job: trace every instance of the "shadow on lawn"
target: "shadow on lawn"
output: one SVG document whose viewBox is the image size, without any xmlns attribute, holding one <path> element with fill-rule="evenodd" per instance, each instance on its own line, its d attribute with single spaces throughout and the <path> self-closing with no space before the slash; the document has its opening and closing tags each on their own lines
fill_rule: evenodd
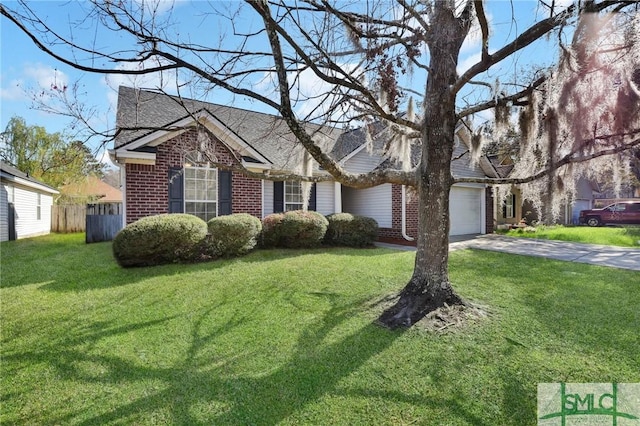
<svg viewBox="0 0 640 426">
<path fill-rule="evenodd" d="M 333 389 L 338 381 L 355 370 L 371 357 L 389 347 L 402 333 L 387 331 L 373 325 L 368 325 L 351 335 L 333 344 L 323 344 L 323 340 L 338 326 L 353 315 L 363 301 L 340 305 L 340 296 L 326 293 L 322 295 L 333 305 L 318 322 L 308 328 L 300 335 L 295 352 L 289 361 L 268 374 L 258 377 L 246 377 L 230 374 L 219 359 L 203 358 L 201 353 L 204 348 L 215 344 L 215 340 L 237 327 L 246 326 L 247 318 L 239 317 L 205 332 L 203 325 L 215 311 L 214 307 L 200 314 L 191 331 L 191 343 L 183 360 L 178 364 L 166 368 L 145 366 L 120 357 L 92 354 L 72 347 L 79 341 L 96 341 L 105 337 L 105 333 L 97 331 L 92 335 L 83 335 L 69 341 L 49 360 L 62 379 L 96 384 L 162 382 L 160 391 L 142 396 L 130 402 L 130 398 L 123 398 L 123 403 L 118 407 L 80 422 L 84 425 L 148 420 L 157 411 L 169 410 L 173 424 L 276 424 Z M 199 404 L 220 404 L 229 408 L 203 419 L 193 414 L 192 407 Z M 80 410 L 55 418 L 44 418 L 44 423 L 53 424 L 69 421 L 77 422 L 84 416 Z M 83 374 L 75 367 L 83 363 L 90 363 L 108 372 L 100 377 Z M 22 358 L 32 356 L 42 362 L 39 355 L 20 354 Z M 134 327 L 145 328 L 149 323 L 142 323 Z M 112 329 L 114 333 L 131 331 Z"/>
<path fill-rule="evenodd" d="M 139 396 L 121 395 L 117 406 L 88 418 L 81 407 L 68 408 L 66 414 L 40 413 L 40 420 L 48 425 L 70 422 L 83 425 L 129 422 L 147 422 L 160 413 L 169 415 L 165 420 L 173 424 L 209 424 L 224 425 L 249 424 L 274 425 L 284 420 L 330 393 L 340 394 L 345 392 L 336 389 L 340 381 L 358 369 L 372 357 L 388 349 L 403 332 L 392 332 L 370 324 L 333 343 L 327 343 L 326 339 L 360 310 L 366 300 L 344 303 L 342 296 L 331 293 L 317 293 L 332 306 L 320 318 L 301 333 L 293 353 L 288 362 L 263 375 L 237 375 L 230 366 L 234 360 L 229 357 L 223 360 L 208 353 L 219 338 L 239 327 L 248 327 L 252 312 L 242 314 L 217 327 L 205 326 L 215 314 L 216 307 L 210 307 L 196 316 L 190 334 L 190 342 L 183 359 L 179 363 L 165 367 L 145 365 L 123 356 L 104 355 L 90 349 L 101 339 L 113 335 L 153 327 L 171 319 L 139 323 L 124 328 L 86 329 L 66 341 L 40 353 L 12 354 L 9 359 L 31 359 L 35 362 L 46 362 L 53 366 L 61 379 L 81 385 L 116 385 L 137 388 L 154 383 Z M 458 415 L 474 424 L 482 424 L 481 420 L 465 412 L 454 394 L 450 399 L 427 399 L 420 395 L 406 395 L 399 391 L 378 393 L 364 389 L 355 392 L 363 397 L 372 396 L 409 403 L 444 408 L 453 407 Z M 209 413 L 196 413 L 198 407 L 216 407 Z M 92 365 L 90 372 L 79 369 L 81 365 Z M 438 365 L 424 366 L 437 374 Z M 87 395 L 91 400 L 96 400 L 99 395 Z M 100 376 L 94 371 L 104 371 Z M 107 401 L 100 406 L 109 406 Z"/>
</svg>

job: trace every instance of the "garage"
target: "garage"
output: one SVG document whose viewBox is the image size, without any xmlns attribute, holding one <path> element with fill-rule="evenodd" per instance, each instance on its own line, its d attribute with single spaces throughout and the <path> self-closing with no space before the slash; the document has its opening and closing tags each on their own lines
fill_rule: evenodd
<svg viewBox="0 0 640 426">
<path fill-rule="evenodd" d="M 450 231 L 450 235 L 479 234 L 484 232 L 484 228 L 483 224 L 485 216 L 484 211 L 484 188 L 472 187 L 453 186 L 450 193 L 450 218 L 451 222 Z"/>
</svg>

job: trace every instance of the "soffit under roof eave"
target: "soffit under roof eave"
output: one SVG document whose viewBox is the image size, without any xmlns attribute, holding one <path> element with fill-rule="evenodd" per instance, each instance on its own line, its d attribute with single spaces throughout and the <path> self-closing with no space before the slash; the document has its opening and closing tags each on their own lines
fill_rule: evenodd
<svg viewBox="0 0 640 426">
<path fill-rule="evenodd" d="M 156 153 L 137 152 L 112 150 L 110 153 L 110 157 L 114 163 L 123 164 L 146 164 L 155 165 L 156 157 Z M 271 169 L 271 166 L 267 164 L 254 163 L 242 161 L 242 164 L 247 170 L 260 172 Z"/>
<path fill-rule="evenodd" d="M 271 169 L 271 165 L 267 164 L 263 164 L 250 162 L 247 162 L 243 160 L 242 162 L 242 166 L 248 170 L 254 172 L 261 172 L 270 171 Z"/>
<path fill-rule="evenodd" d="M 113 151 L 113 156 L 110 152 L 110 157 L 115 163 L 120 164 L 140 164 L 155 165 L 156 159 L 156 153 L 140 152 L 132 151 L 121 149 L 117 149 Z"/>
<path fill-rule="evenodd" d="M 176 128 L 172 130 L 157 130 L 125 145 L 116 149 L 116 151 L 123 148 L 130 151 L 146 146 L 150 146 L 155 147 L 193 128 L 193 125 L 197 119 L 208 128 L 219 140 L 230 148 L 234 149 L 242 155 L 250 156 L 265 164 L 271 164 L 271 161 L 246 142 L 240 138 L 217 119 L 205 110 L 191 116 L 186 117 L 171 125 Z"/>
<path fill-rule="evenodd" d="M 52 194 L 59 194 L 59 191 L 58 191 L 43 184 L 41 184 L 13 175 L 9 173 L 2 172 L 0 175 L 1 178 L 14 184 L 24 186 Z"/>
</svg>

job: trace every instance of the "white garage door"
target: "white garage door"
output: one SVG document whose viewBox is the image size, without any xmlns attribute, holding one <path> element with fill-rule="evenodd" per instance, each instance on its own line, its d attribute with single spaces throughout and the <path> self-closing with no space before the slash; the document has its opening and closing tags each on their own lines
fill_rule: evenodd
<svg viewBox="0 0 640 426">
<path fill-rule="evenodd" d="M 450 235 L 478 234 L 482 232 L 482 200 L 481 196 L 484 189 L 460 187 L 452 187 L 450 195 L 450 216 L 451 220 Z"/>
</svg>

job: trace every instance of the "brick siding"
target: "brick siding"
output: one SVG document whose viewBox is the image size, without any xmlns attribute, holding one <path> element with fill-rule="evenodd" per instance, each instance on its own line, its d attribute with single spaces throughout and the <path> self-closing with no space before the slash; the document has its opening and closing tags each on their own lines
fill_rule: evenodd
<svg viewBox="0 0 640 426">
<path fill-rule="evenodd" d="M 169 201 L 168 197 L 169 185 L 169 168 L 174 167 L 183 167 L 184 154 L 191 147 L 196 146 L 197 134 L 195 130 L 191 130 L 159 145 L 157 149 L 155 165 L 133 164 L 126 164 L 126 208 L 127 224 L 146 216 L 168 213 Z M 232 172 L 232 213 L 248 213 L 260 218 L 262 213 L 262 185 L 260 180 L 249 178 L 237 172 Z M 232 164 L 234 158 L 226 146 L 217 140 L 211 149 L 218 161 L 228 164 Z"/>
<path fill-rule="evenodd" d="M 402 235 L 402 185 L 392 184 L 392 228 L 379 228 L 379 239 L 383 241 L 391 241 L 409 243 L 415 244 L 415 242 L 410 242 L 404 239 Z M 407 186 L 406 229 L 406 234 L 414 239 L 417 235 L 418 225 L 418 204 L 417 197 L 411 193 L 411 189 Z"/>
<path fill-rule="evenodd" d="M 410 245 L 416 245 L 415 241 L 407 241 L 402 235 L 402 190 L 401 185 L 393 184 L 392 189 L 392 228 L 379 228 L 379 240 L 393 242 Z M 413 194 L 411 189 L 407 186 L 406 229 L 406 234 L 410 237 L 416 238 L 418 227 L 418 204 L 417 195 Z M 486 190 L 485 204 L 486 212 L 486 233 L 494 233 L 493 202 L 492 190 L 489 186 Z"/>
<path fill-rule="evenodd" d="M 494 203 L 492 187 L 487 187 L 486 190 L 485 202 L 486 204 L 485 209 L 486 207 L 486 233 L 489 234 L 494 232 L 494 225 L 495 227 L 494 218 Z"/>
</svg>

